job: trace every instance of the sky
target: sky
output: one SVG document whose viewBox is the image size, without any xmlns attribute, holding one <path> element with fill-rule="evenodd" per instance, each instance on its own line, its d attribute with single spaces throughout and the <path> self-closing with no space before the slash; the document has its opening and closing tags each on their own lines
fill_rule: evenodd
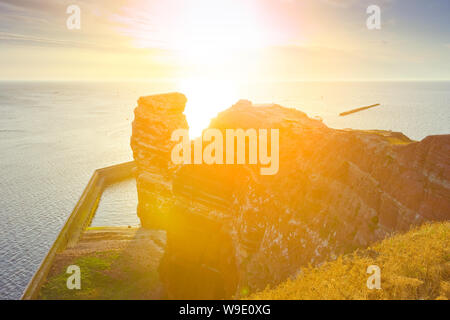
<svg viewBox="0 0 450 320">
<path fill-rule="evenodd" d="M 228 0 L 0 0 L 0 79 L 7 80 L 150 80 L 196 78 L 234 79 L 243 81 L 342 80 L 450 80 L 450 1 L 444 0 Z M 378 5 L 381 10 L 381 29 L 369 30 L 365 24 L 369 14 L 365 11 L 369 5 Z M 70 15 L 66 11 L 71 4 L 80 7 L 80 29 L 67 29 L 67 20 Z"/>
</svg>

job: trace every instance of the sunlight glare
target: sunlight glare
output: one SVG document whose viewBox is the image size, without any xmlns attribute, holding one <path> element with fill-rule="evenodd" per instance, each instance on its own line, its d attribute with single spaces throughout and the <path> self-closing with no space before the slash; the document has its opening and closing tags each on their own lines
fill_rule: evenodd
<svg viewBox="0 0 450 320">
<path fill-rule="evenodd" d="M 228 63 L 236 59 L 242 51 L 260 48 L 263 44 L 263 31 L 262 24 L 259 23 L 255 8 L 244 4 L 244 2 L 235 0 L 221 0 L 217 1 L 203 0 L 194 0 L 197 5 L 191 5 L 187 7 L 183 18 L 172 39 L 172 47 L 178 52 L 179 58 L 183 64 L 188 64 L 198 66 L 213 66 L 216 64 Z"/>
<path fill-rule="evenodd" d="M 201 136 L 203 130 L 208 127 L 212 118 L 216 117 L 218 113 L 230 107 L 237 102 L 237 89 L 231 81 L 200 79 L 193 78 L 181 80 L 178 85 L 180 91 L 187 96 L 187 102 L 185 112 L 189 127 L 190 135 L 191 139 Z"/>
</svg>

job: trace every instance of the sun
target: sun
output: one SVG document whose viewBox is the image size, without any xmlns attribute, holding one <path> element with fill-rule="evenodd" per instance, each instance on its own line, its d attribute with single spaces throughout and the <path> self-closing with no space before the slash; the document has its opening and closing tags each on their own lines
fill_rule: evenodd
<svg viewBox="0 0 450 320">
<path fill-rule="evenodd" d="M 187 102 L 185 110 L 185 114 L 188 122 L 191 139 L 201 136 L 203 130 L 208 127 L 212 118 L 216 117 L 218 113 L 232 106 L 238 99 L 238 89 L 233 82 L 225 80 L 197 78 L 187 78 L 179 81 L 177 91 L 184 93 L 187 97 Z"/>
<path fill-rule="evenodd" d="M 137 8 L 138 14 L 143 17 L 142 21 L 127 32 L 134 35 L 141 47 L 152 47 L 157 45 L 164 49 L 165 55 L 158 58 L 173 67 L 177 83 L 174 89 L 186 95 L 188 99 L 185 112 L 190 128 L 191 137 L 197 137 L 201 135 L 202 130 L 208 127 L 211 119 L 219 112 L 229 107 L 241 98 L 247 98 L 238 96 L 238 88 L 240 83 L 247 82 L 256 77 L 261 64 L 259 56 L 261 50 L 268 45 L 266 28 L 267 24 L 262 18 L 261 6 L 256 0 L 190 0 L 184 1 L 168 0 L 164 2 L 146 2 L 141 9 Z"/>
<path fill-rule="evenodd" d="M 243 53 L 249 50 L 258 49 L 264 45 L 264 29 L 259 20 L 256 8 L 251 6 L 251 2 L 232 0 L 193 0 L 179 19 L 177 27 L 171 36 L 171 46 L 176 52 L 181 63 L 188 66 L 208 69 L 225 64 L 238 63 Z"/>
<path fill-rule="evenodd" d="M 237 82 L 245 78 L 257 67 L 255 52 L 264 46 L 264 29 L 258 15 L 258 11 L 253 1 L 224 0 L 191 0 L 177 19 L 177 25 L 170 37 L 170 47 L 174 50 L 178 65 L 182 66 L 184 73 L 178 83 L 178 90 L 186 95 L 188 99 L 185 113 L 189 124 L 191 137 L 199 137 L 203 129 L 207 128 L 211 119 L 219 112 L 229 107 L 238 100 Z"/>
</svg>

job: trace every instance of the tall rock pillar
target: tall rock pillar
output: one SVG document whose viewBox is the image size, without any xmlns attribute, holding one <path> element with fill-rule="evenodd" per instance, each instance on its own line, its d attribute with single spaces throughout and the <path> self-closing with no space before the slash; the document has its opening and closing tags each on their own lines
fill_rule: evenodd
<svg viewBox="0 0 450 320">
<path fill-rule="evenodd" d="M 188 129 L 188 124 L 183 113 L 187 99 L 182 93 L 168 93 L 166 94 L 155 95 L 138 98 L 138 106 L 134 109 L 135 118 L 132 125 L 131 147 L 133 151 L 133 156 L 137 164 L 136 181 L 137 181 L 138 203 L 137 213 L 144 228 L 164 228 L 165 216 L 171 205 L 171 180 L 172 174 L 176 167 L 171 160 L 171 150 L 176 143 L 170 140 L 172 132 L 177 129 Z"/>
</svg>

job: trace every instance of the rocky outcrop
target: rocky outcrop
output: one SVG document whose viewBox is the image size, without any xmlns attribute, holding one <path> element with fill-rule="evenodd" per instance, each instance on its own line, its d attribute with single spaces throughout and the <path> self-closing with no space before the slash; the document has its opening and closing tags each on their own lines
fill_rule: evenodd
<svg viewBox="0 0 450 320">
<path fill-rule="evenodd" d="M 300 267 L 310 263 L 315 264 L 382 239 L 392 232 L 402 231 L 428 220 L 446 221 L 450 216 L 450 135 L 430 136 L 419 142 L 413 142 L 400 133 L 376 131 L 337 130 L 328 128 L 319 121 L 311 119 L 299 111 L 273 106 L 256 108 L 247 103 L 241 103 L 221 113 L 210 125 L 216 128 L 280 128 L 280 168 L 278 174 L 271 176 L 260 176 L 254 168 L 250 168 L 252 174 L 239 176 L 237 184 L 247 186 L 234 192 L 232 205 L 233 219 L 233 233 L 237 238 L 236 254 L 241 274 L 240 286 L 248 286 L 251 290 L 263 288 L 269 283 L 274 284 L 296 273 Z M 253 244 L 249 250 L 247 242 Z"/>
<path fill-rule="evenodd" d="M 136 181 L 137 181 L 138 203 L 137 213 L 143 227 L 161 229 L 167 209 L 171 203 L 171 186 L 170 181 L 176 167 L 171 160 L 171 150 L 175 143 L 170 141 L 171 135 L 175 129 L 188 128 L 186 119 L 183 113 L 187 99 L 182 93 L 169 93 L 153 96 L 141 97 L 138 101 L 138 107 L 134 110 L 135 118 L 132 125 L 131 147 L 133 151 L 133 156 L 137 164 Z"/>
<path fill-rule="evenodd" d="M 249 101 L 242 101 L 212 119 L 210 127 L 222 130 L 234 128 L 254 128 L 279 129 L 279 172 L 272 176 L 260 176 L 259 165 L 185 165 L 175 170 L 165 169 L 171 166 L 164 162 L 166 177 L 163 184 L 153 170 L 142 164 L 138 178 L 139 206 L 147 205 L 152 210 L 139 210 L 140 217 L 164 213 L 169 217 L 164 225 L 167 230 L 167 245 L 160 272 L 172 298 L 215 298 L 244 295 L 248 292 L 263 288 L 268 284 L 276 284 L 297 273 L 301 267 L 310 263 L 316 264 L 359 247 L 363 247 L 396 231 L 402 231 L 428 220 L 447 220 L 450 216 L 450 135 L 430 136 L 419 142 L 412 141 L 400 133 L 379 131 L 338 130 L 329 128 L 319 121 L 308 118 L 303 112 L 275 105 L 254 107 Z M 136 160 L 146 164 L 146 155 L 136 158 L 140 151 L 133 146 Z M 170 142 L 159 140 L 159 144 L 171 146 Z M 154 128 L 142 128 L 142 135 Z"/>
</svg>

